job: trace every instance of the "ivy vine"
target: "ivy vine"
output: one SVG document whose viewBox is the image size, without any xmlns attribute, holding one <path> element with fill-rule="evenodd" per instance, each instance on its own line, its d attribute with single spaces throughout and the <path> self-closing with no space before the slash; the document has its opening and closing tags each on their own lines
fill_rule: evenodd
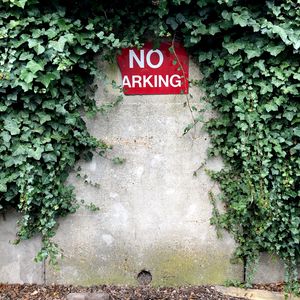
<svg viewBox="0 0 300 300">
<path fill-rule="evenodd" d="M 90 135 L 82 117 L 85 112 L 107 111 L 114 103 L 97 109 L 93 96 L 92 84 L 95 76 L 99 76 L 99 70 L 96 66 L 95 55 L 101 55 L 107 60 L 113 60 L 117 50 L 123 47 L 141 46 L 145 40 L 151 38 L 157 43 L 161 38 L 172 37 L 180 38 L 199 65 L 205 79 L 198 84 L 206 90 L 207 100 L 218 113 L 217 117 L 207 122 L 206 127 L 211 136 L 212 144 L 209 155 L 221 155 L 225 163 L 224 170 L 210 174 L 220 184 L 222 191 L 220 197 L 227 209 L 224 214 L 215 213 L 212 222 L 231 232 L 238 243 L 236 254 L 237 258 L 246 259 L 249 271 L 261 251 L 277 254 L 286 264 L 288 288 L 297 292 L 297 268 L 300 258 L 300 98 L 300 5 L 299 0 L 270 1 L 220 0 L 208 0 L 196 1 L 188 0 L 126 1 L 80 1 L 58 0 L 51 1 L 29 0 L 1 0 L 0 5 L 0 203 L 1 211 L 13 206 L 23 214 L 19 222 L 18 240 L 27 239 L 38 233 L 42 235 L 43 246 L 37 257 L 38 261 L 48 258 L 54 262 L 59 249 L 51 240 L 55 233 L 58 217 L 74 212 L 78 206 L 72 187 L 65 184 L 68 174 L 80 157 L 91 158 L 93 151 L 103 155 L 108 146 Z"/>
</svg>

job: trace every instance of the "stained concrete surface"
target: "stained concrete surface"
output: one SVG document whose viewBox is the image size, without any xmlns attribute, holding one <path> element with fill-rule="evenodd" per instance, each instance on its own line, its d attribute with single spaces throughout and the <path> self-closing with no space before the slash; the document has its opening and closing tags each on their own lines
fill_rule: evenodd
<svg viewBox="0 0 300 300">
<path fill-rule="evenodd" d="M 105 116 L 99 114 L 95 119 L 87 119 L 88 128 L 93 135 L 113 146 L 113 150 L 108 153 L 109 158 L 116 156 L 127 159 L 123 165 L 114 165 L 110 159 L 95 156 L 91 162 L 80 161 L 81 176 L 85 175 L 92 184 L 85 184 L 74 172 L 69 181 L 75 185 L 78 198 L 95 204 L 100 207 L 100 212 L 90 212 L 83 209 L 61 221 L 56 240 L 65 250 L 65 258 L 61 263 L 60 271 L 45 270 L 47 283 L 70 283 L 87 285 L 101 283 L 137 284 L 137 274 L 144 269 L 152 273 L 152 285 L 174 285 L 212 283 L 223 283 L 227 279 L 243 279 L 243 269 L 241 265 L 231 265 L 230 259 L 235 247 L 234 241 L 226 233 L 223 239 L 218 239 L 214 227 L 210 225 L 212 208 L 208 195 L 209 190 L 218 193 L 218 189 L 202 168 L 196 177 L 192 174 L 207 158 L 206 152 L 209 145 L 209 137 L 203 130 L 201 124 L 184 136 L 182 131 L 192 120 L 191 112 L 188 108 L 186 95 L 146 95 L 144 96 L 125 96 L 123 102 L 116 108 Z M 113 99 L 117 94 L 112 89 L 104 90 L 103 82 L 99 81 L 96 98 L 99 105 Z M 194 87 L 191 92 L 190 106 L 194 105 L 200 108 L 203 94 L 199 89 Z M 110 79 L 120 83 L 121 79 L 117 66 L 110 66 L 107 70 Z M 219 169 L 223 166 L 221 160 L 214 159 L 208 163 L 210 168 Z M 196 66 L 191 63 L 190 78 L 199 78 L 200 74 Z M 209 118 L 212 112 L 207 112 L 204 117 Z"/>
<path fill-rule="evenodd" d="M 267 253 L 261 253 L 257 264 L 256 271 L 254 275 L 253 283 L 270 283 L 284 281 L 285 275 L 285 269 L 283 261 L 278 258 L 280 257 L 273 255 L 271 255 Z M 299 265 L 298 269 L 299 279 L 300 277 L 300 267 Z"/>
<path fill-rule="evenodd" d="M 16 223 L 19 216 L 11 211 L 7 213 L 0 215 L 0 282 L 5 283 L 43 283 L 44 277 L 44 272 L 43 263 L 34 263 L 34 258 L 41 245 L 39 238 L 34 238 L 29 241 L 24 241 L 17 245 L 12 244 L 16 237 L 17 228 Z"/>
</svg>

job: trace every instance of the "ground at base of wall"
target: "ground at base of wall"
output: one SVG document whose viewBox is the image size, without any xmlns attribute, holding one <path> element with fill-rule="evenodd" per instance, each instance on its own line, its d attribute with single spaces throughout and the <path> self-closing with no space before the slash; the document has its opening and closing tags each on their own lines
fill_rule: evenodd
<svg viewBox="0 0 300 300">
<path fill-rule="evenodd" d="M 16 284 L 0 284 L 0 300 L 65 300 L 68 294 L 78 292 L 83 292 L 96 293 L 102 291 L 109 294 L 111 300 L 168 300 L 225 300 L 241 300 L 245 298 L 241 298 L 223 295 L 211 286 L 197 286 L 174 288 L 155 288 L 147 286 L 134 287 L 118 286 L 105 286 L 107 285 L 88 287 L 90 288 L 62 285 L 36 285 L 22 284 L 24 285 Z"/>
<path fill-rule="evenodd" d="M 124 300 L 197 300 L 240 300 L 244 299 L 265 300 L 277 300 L 285 299 L 283 291 L 284 287 L 284 282 L 276 282 L 278 283 L 260 284 L 253 285 L 253 289 L 244 289 L 232 287 L 214 286 L 192 286 L 175 288 L 173 287 L 166 287 L 156 288 L 146 285 L 137 287 L 105 285 L 86 287 L 67 285 L 48 285 L 26 284 L 0 284 L 0 300 L 67 300 L 72 293 L 77 293 L 81 297 L 73 299 L 90 299 L 89 297 L 85 298 L 83 293 L 102 296 L 97 298 L 91 297 L 91 299 L 97 299 Z M 300 300 L 298 297 L 291 296 L 287 299 Z"/>
</svg>

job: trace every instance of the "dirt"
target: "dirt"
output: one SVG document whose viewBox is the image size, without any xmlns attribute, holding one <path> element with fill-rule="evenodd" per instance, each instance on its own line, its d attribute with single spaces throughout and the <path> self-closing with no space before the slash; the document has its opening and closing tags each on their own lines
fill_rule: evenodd
<svg viewBox="0 0 300 300">
<path fill-rule="evenodd" d="M 53 285 L 5 284 L 0 284 L 0 300 L 65 300 L 68 294 L 74 292 L 89 292 L 106 291 L 110 296 L 110 300 L 138 300 L 142 299 L 149 300 L 215 300 L 238 300 L 243 298 L 232 297 L 223 295 L 215 290 L 213 286 L 195 286 L 175 288 L 155 288 L 148 286 L 133 287 L 123 286 L 107 286 L 109 285 L 93 286 L 88 288 L 69 285 Z"/>
<path fill-rule="evenodd" d="M 275 282 L 277 283 L 260 284 L 253 284 L 252 288 L 255 289 L 260 289 L 269 291 L 278 292 L 284 292 L 284 287 L 285 283 L 283 282 Z M 299 281 L 299 286 L 300 284 L 300 279 Z"/>
</svg>

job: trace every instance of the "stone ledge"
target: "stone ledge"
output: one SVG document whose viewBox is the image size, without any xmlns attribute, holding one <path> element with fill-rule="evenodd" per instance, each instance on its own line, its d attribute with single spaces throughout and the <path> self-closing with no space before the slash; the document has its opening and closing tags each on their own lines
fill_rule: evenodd
<svg viewBox="0 0 300 300">
<path fill-rule="evenodd" d="M 108 293 L 103 292 L 101 293 L 71 293 L 67 295 L 67 300 L 109 300 L 110 298 Z"/>
<path fill-rule="evenodd" d="M 285 300 L 286 298 L 285 299 L 284 293 L 274 292 L 256 289 L 245 289 L 233 287 L 216 286 L 215 289 L 219 292 L 225 295 L 235 297 L 241 297 L 246 299 L 257 300 Z M 300 297 L 292 296 L 290 296 L 286 299 L 291 300 L 300 300 Z"/>
</svg>

